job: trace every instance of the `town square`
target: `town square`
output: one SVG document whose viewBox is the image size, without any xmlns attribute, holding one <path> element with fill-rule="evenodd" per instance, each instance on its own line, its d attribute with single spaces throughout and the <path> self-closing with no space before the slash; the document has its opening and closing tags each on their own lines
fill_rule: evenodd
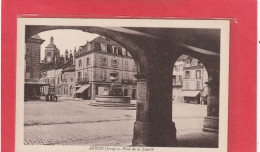
<svg viewBox="0 0 260 152">
<path fill-rule="evenodd" d="M 144 147 L 181 147 L 218 148 L 220 139 L 225 138 L 225 121 L 227 117 L 223 116 L 223 120 L 219 118 L 220 112 L 224 115 L 226 104 L 222 103 L 220 107 L 220 91 L 220 52 L 221 30 L 217 28 L 195 28 L 187 29 L 183 28 L 117 27 L 83 26 L 25 25 L 25 45 L 24 72 L 23 131 L 23 145 L 58 145 L 93 146 L 122 146 L 127 147 L 131 146 Z M 220 127 L 223 131 L 219 132 Z"/>
</svg>

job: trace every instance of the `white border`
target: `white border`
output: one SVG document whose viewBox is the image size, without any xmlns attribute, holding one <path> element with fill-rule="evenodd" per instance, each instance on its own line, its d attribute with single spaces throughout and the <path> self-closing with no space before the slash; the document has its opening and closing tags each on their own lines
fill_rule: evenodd
<svg viewBox="0 0 260 152">
<path fill-rule="evenodd" d="M 75 26 L 90 26 L 123 27 L 157 27 L 180 28 L 216 28 L 221 29 L 220 48 L 220 92 L 219 131 L 219 148 L 193 148 L 169 147 L 161 148 L 155 147 L 153 151 L 157 151 L 164 152 L 168 151 L 183 152 L 191 151 L 194 152 L 227 152 L 228 114 L 228 94 L 229 58 L 229 49 L 230 27 L 230 20 L 183 20 L 161 19 L 79 19 L 57 18 L 18 18 L 17 31 L 18 31 L 17 42 L 17 76 L 16 85 L 17 83 L 16 92 L 16 133 L 15 146 L 16 152 L 59 152 L 68 152 L 66 151 L 80 152 L 91 151 L 87 149 L 91 146 L 76 146 L 42 145 L 23 145 L 24 129 L 24 102 L 23 98 L 24 94 L 24 68 L 25 34 L 25 25 L 52 25 Z"/>
</svg>

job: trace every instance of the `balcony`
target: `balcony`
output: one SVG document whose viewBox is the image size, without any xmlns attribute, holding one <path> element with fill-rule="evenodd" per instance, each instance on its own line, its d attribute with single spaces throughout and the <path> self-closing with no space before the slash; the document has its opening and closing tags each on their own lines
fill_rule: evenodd
<svg viewBox="0 0 260 152">
<path fill-rule="evenodd" d="M 126 79 L 122 79 L 122 84 L 124 84 L 135 85 L 137 82 L 137 80 Z"/>
<path fill-rule="evenodd" d="M 173 84 L 173 86 L 182 86 L 182 81 L 174 81 Z"/>
<path fill-rule="evenodd" d="M 78 78 L 77 81 L 78 83 L 89 82 L 89 79 L 87 78 Z"/>
</svg>

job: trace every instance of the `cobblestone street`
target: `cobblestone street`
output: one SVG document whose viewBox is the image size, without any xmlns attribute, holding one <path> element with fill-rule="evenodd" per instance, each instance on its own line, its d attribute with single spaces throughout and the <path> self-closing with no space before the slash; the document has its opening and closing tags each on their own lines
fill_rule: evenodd
<svg viewBox="0 0 260 152">
<path fill-rule="evenodd" d="M 82 101 L 64 100 L 57 103 L 53 102 L 35 101 L 25 102 L 25 131 L 24 144 L 28 145 L 85 145 L 124 146 L 130 146 L 132 141 L 133 131 L 133 127 L 135 120 L 136 110 L 128 110 L 120 108 L 106 108 L 90 106 L 87 104 L 91 101 Z M 176 124 L 177 132 L 177 138 L 183 139 L 187 138 L 187 134 L 197 134 L 201 132 L 203 123 L 203 119 L 206 114 L 206 106 L 202 105 L 185 104 L 179 103 L 173 103 L 173 120 Z M 216 137 L 213 134 L 213 139 Z"/>
</svg>

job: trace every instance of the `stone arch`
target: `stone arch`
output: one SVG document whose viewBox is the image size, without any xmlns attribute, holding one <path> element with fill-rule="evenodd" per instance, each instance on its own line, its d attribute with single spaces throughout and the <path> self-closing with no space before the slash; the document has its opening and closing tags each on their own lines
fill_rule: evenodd
<svg viewBox="0 0 260 152">
<path fill-rule="evenodd" d="M 137 73 L 146 73 L 146 68 L 143 68 L 148 66 L 148 59 L 146 58 L 145 51 L 142 49 L 129 39 L 128 39 L 124 36 L 118 32 L 113 31 L 105 28 L 99 27 L 76 26 L 29 26 L 27 24 L 26 29 L 26 36 L 25 34 L 26 39 L 30 38 L 30 37 L 39 33 L 52 30 L 67 29 L 76 30 L 80 30 L 84 32 L 94 33 L 97 34 L 107 37 L 112 40 L 116 42 L 128 50 L 128 51 L 132 56 L 134 60 L 135 64 L 137 68 Z"/>
<path fill-rule="evenodd" d="M 133 34 L 125 32 L 125 33 L 107 28 L 101 27 L 77 26 L 30 26 L 26 26 L 26 39 L 41 32 L 58 29 L 70 29 L 81 30 L 85 32 L 95 33 L 107 37 L 125 47 L 131 54 L 137 66 L 137 80 L 138 78 L 137 89 L 141 92 L 138 96 L 137 111 L 137 115 L 134 130 L 133 146 L 175 146 L 177 141 L 176 136 L 176 131 L 174 122 L 172 122 L 172 102 L 171 98 L 172 72 L 174 63 L 182 53 L 194 56 L 204 62 L 203 64 L 209 68 L 211 67 L 211 59 L 217 60 L 220 57 L 213 57 L 209 55 L 192 51 L 184 45 L 178 42 L 179 36 L 184 32 L 170 29 L 152 29 L 157 31 L 152 33 L 157 36 L 151 36 L 145 33 L 139 34 Z M 189 36 L 185 38 L 185 32 L 181 39 L 190 39 Z M 136 29 L 136 31 L 142 31 L 142 29 Z M 148 30 L 142 32 L 152 32 Z M 213 53 L 213 56 L 219 56 Z M 193 43 L 200 42 L 198 40 Z"/>
</svg>

